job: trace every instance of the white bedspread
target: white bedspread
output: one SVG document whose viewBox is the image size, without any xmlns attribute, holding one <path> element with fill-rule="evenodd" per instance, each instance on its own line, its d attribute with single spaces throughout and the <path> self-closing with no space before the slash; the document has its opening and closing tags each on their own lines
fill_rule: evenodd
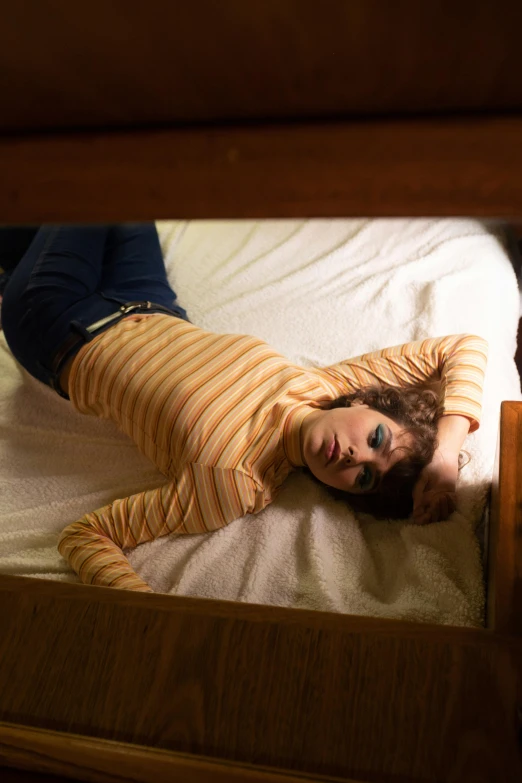
<svg viewBox="0 0 522 783">
<path fill-rule="evenodd" d="M 484 224 L 469 220 L 296 220 L 292 221 L 177 222 L 159 224 L 169 275 L 192 321 L 214 331 L 250 333 L 265 339 L 279 351 L 302 365 L 327 364 L 371 350 L 429 336 L 466 332 L 482 334 L 491 344 L 481 429 L 466 441 L 473 460 L 461 473 L 457 510 L 448 521 L 427 527 L 373 521 L 330 499 L 325 491 L 303 473 L 291 476 L 274 504 L 255 517 L 245 518 L 216 533 L 203 536 L 169 537 L 139 547 L 128 555 L 133 566 L 158 592 L 466 625 L 482 624 L 484 597 L 480 552 L 474 531 L 483 510 L 494 463 L 501 399 L 521 399 L 520 384 L 514 361 L 519 304 L 515 275 L 502 245 Z M 164 479 L 110 423 L 80 416 L 66 402 L 22 371 L 11 357 L 2 335 L 0 346 L 0 572 L 77 581 L 55 549 L 60 530 L 70 522 L 112 500 L 161 483 Z"/>
</svg>

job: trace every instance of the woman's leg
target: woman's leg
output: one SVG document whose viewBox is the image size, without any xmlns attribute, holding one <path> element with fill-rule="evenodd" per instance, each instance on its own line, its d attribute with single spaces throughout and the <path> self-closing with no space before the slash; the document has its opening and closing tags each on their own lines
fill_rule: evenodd
<svg viewBox="0 0 522 783">
<path fill-rule="evenodd" d="M 85 341 L 93 338 L 87 327 L 118 312 L 120 304 L 127 304 L 129 297 L 154 302 L 155 297 L 161 297 L 160 305 L 173 308 L 180 317 L 187 317 L 182 309 L 173 305 L 175 296 L 167 280 L 155 227 L 148 225 L 135 226 L 95 226 L 43 227 L 14 271 L 5 291 L 2 307 L 3 325 L 7 341 L 15 357 L 33 376 L 60 392 L 54 359 L 64 345 L 77 333 Z M 111 321 L 94 333 L 110 327 L 115 321 Z"/>
<path fill-rule="evenodd" d="M 89 302 L 99 283 L 108 227 L 68 227 L 44 226 L 39 230 L 24 256 L 13 270 L 5 291 L 2 304 L 2 319 L 5 336 L 13 355 L 33 376 L 50 385 L 50 369 L 53 356 L 67 336 L 72 313 L 79 302 Z"/>
<path fill-rule="evenodd" d="M 157 231 L 154 224 L 124 224 L 110 227 L 107 239 L 100 288 L 104 296 L 122 305 L 131 301 L 149 301 L 172 310 L 187 320 L 186 311 L 179 305 L 175 294 L 168 281 Z"/>
</svg>

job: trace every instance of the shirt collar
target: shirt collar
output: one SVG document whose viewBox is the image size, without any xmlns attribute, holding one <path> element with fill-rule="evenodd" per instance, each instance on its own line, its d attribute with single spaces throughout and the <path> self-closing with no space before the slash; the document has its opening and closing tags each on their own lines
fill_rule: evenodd
<svg viewBox="0 0 522 783">
<path fill-rule="evenodd" d="M 286 418 L 283 429 L 283 446 L 286 457 L 293 466 L 298 467 L 304 467 L 305 463 L 303 459 L 301 448 L 301 430 L 302 424 L 305 418 L 317 409 L 308 404 L 304 403 L 293 407 Z"/>
</svg>

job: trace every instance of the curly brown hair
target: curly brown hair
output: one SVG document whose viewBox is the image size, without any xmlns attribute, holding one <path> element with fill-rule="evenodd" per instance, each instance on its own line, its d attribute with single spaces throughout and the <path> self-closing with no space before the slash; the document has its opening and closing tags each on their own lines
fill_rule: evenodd
<svg viewBox="0 0 522 783">
<path fill-rule="evenodd" d="M 376 492 L 359 495 L 352 494 L 347 497 L 347 493 L 328 487 L 335 498 L 349 499 L 350 505 L 360 511 L 369 513 L 378 518 L 406 518 L 411 514 L 413 507 L 413 490 L 423 468 L 430 463 L 438 444 L 437 437 L 437 422 L 443 412 L 436 394 L 427 390 L 403 389 L 368 386 L 323 405 L 323 409 L 350 407 L 355 404 L 364 404 L 390 418 L 402 427 L 405 433 L 409 434 L 411 443 L 410 447 L 401 447 L 406 453 L 405 457 L 398 461 L 384 476 Z"/>
</svg>

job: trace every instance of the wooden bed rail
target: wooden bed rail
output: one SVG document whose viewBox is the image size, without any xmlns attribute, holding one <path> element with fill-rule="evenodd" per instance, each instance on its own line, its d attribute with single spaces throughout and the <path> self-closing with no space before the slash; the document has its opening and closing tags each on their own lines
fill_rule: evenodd
<svg viewBox="0 0 522 783">
<path fill-rule="evenodd" d="M 220 762 L 261 765 L 289 774 L 380 781 L 496 781 L 519 783 L 522 767 L 518 738 L 518 706 L 522 701 L 522 638 L 481 629 L 437 626 L 292 609 L 138 593 L 2 575 L 0 579 L 0 721 L 98 739 L 211 758 Z M 0 763 L 14 763 L 14 757 L 5 751 Z"/>
<path fill-rule="evenodd" d="M 514 218 L 522 216 L 522 114 L 501 117 L 429 118 L 347 122 L 313 122 L 173 128 L 166 130 L 96 132 L 0 137 L 0 214 L 2 223 L 111 222 L 140 220 L 213 218 L 399 217 L 455 216 L 497 218 Z"/>
<path fill-rule="evenodd" d="M 488 577 L 487 622 L 488 628 L 494 631 L 522 636 L 522 402 L 504 401 L 501 407 L 499 442 L 497 449 L 495 474 L 493 479 L 488 552 Z"/>
<path fill-rule="evenodd" d="M 164 781 L 181 781 L 191 783 L 320 783 L 363 783 L 354 779 L 292 774 L 284 771 L 225 761 L 194 755 L 178 753 L 88 737 L 26 727 L 12 724 L 0 723 L 0 762 L 18 769 L 41 771 L 91 783 L 158 783 Z"/>
</svg>

